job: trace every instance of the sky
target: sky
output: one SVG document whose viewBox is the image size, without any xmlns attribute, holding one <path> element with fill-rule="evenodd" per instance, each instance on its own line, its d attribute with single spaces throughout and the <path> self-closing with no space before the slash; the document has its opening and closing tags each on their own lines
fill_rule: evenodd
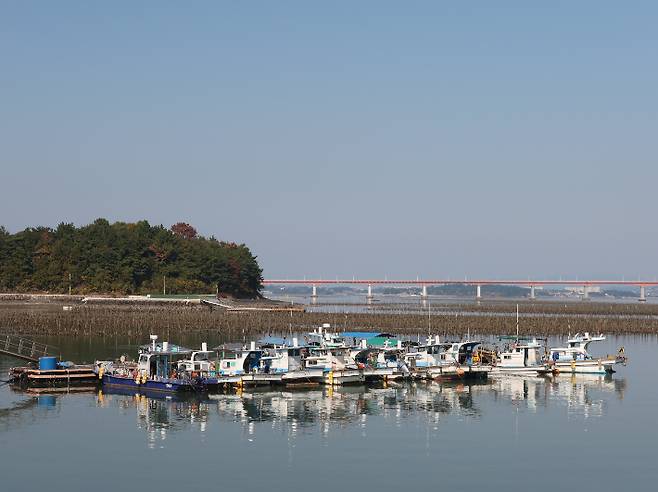
<svg viewBox="0 0 658 492">
<path fill-rule="evenodd" d="M 11 233 L 33 226 L 71 222 L 82 226 L 100 217 L 127 222 L 145 219 L 154 224 L 191 223 L 204 235 L 247 244 L 258 257 L 266 278 L 568 278 L 653 279 L 657 277 L 658 95 L 658 2 L 577 1 L 532 2 L 350 1 L 41 2 L 0 0 L 0 221 Z"/>
</svg>

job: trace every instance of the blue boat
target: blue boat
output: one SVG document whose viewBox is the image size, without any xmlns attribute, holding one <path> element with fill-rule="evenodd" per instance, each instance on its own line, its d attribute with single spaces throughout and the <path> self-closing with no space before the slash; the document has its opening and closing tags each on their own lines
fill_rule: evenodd
<svg viewBox="0 0 658 492">
<path fill-rule="evenodd" d="M 109 374 L 103 374 L 102 382 L 103 386 L 130 388 L 136 390 L 136 392 L 166 392 L 170 393 L 175 392 L 194 391 L 201 389 L 194 379 L 186 380 L 176 378 L 148 379 L 142 379 L 138 376 L 134 379 L 130 376 L 115 375 Z"/>
<path fill-rule="evenodd" d="M 203 389 L 203 382 L 198 378 L 194 378 L 191 373 L 178 371 L 178 362 L 183 358 L 191 354 L 191 350 L 165 342 L 158 344 L 156 335 L 151 335 L 152 344 L 141 347 L 137 363 L 122 362 L 117 364 L 113 363 L 102 363 L 99 368 L 99 373 L 103 386 L 124 388 L 139 392 L 155 392 L 166 393 L 191 392 Z"/>
</svg>

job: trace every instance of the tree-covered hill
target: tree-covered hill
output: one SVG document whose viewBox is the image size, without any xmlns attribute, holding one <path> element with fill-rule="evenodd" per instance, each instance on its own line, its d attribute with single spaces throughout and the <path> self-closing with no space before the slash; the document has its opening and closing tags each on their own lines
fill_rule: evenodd
<svg viewBox="0 0 658 492">
<path fill-rule="evenodd" d="M 67 293 L 70 286 L 73 293 L 122 293 L 126 294 L 162 292 L 165 280 L 167 293 L 175 294 L 213 292 L 218 289 L 220 293 L 241 297 L 256 297 L 261 289 L 262 271 L 247 246 L 199 236 L 193 227 L 181 222 L 167 229 L 162 226 L 152 226 L 146 221 L 131 223 L 118 222 L 111 224 L 106 219 L 98 219 L 92 224 L 78 228 L 71 224 L 62 223 L 55 229 L 44 227 L 31 228 L 12 234 L 0 225 L 0 291 L 9 292 L 41 291 L 55 293 Z"/>
</svg>

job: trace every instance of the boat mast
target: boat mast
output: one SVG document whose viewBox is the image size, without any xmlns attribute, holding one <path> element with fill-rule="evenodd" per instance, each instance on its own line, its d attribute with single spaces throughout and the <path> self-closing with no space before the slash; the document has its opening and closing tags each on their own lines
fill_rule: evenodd
<svg viewBox="0 0 658 492">
<path fill-rule="evenodd" d="M 516 309 L 516 340 L 518 344 L 519 338 L 519 305 L 517 302 Z"/>
</svg>

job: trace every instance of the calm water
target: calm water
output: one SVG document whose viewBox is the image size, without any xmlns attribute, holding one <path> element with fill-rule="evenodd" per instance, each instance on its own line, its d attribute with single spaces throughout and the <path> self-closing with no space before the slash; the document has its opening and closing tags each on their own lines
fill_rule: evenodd
<svg viewBox="0 0 658 492">
<path fill-rule="evenodd" d="M 323 389 L 315 391 L 258 391 L 216 396 L 206 400 L 180 401 L 107 393 L 94 393 L 34 396 L 0 387 L 0 437 L 2 490 L 63 490 L 67 491 L 152 490 L 295 490 L 331 491 L 340 490 L 472 490 L 536 490 L 618 488 L 652 490 L 658 478 L 657 427 L 658 390 L 656 383 L 658 344 L 656 337 L 615 337 L 593 348 L 598 353 L 612 352 L 624 344 L 631 363 L 611 377 L 506 378 L 472 386 L 422 383 L 376 388 Z M 116 341 L 76 340 L 66 344 L 66 354 L 75 359 L 121 354 L 127 346 Z M 0 356 L 2 374 L 16 361 Z"/>
</svg>

